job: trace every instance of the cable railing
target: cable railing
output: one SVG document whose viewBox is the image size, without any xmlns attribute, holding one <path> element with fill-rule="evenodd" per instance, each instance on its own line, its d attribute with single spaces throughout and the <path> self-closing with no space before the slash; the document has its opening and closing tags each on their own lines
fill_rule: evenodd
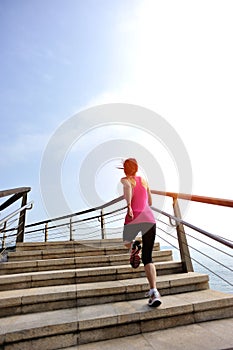
<svg viewBox="0 0 233 350">
<path fill-rule="evenodd" d="M 157 208 L 152 207 L 153 210 L 158 213 L 169 221 L 169 224 L 159 218 L 157 222 L 159 221 L 158 230 L 163 234 L 157 233 L 157 237 L 161 239 L 176 252 L 182 263 L 183 271 L 192 271 L 209 272 L 210 284 L 218 289 L 219 285 L 224 285 L 224 290 L 233 293 L 233 257 L 232 252 L 233 244 L 232 240 L 226 238 L 216 234 L 211 233 L 186 221 L 182 220 L 178 202 L 178 199 L 182 199 L 202 203 L 232 208 L 233 204 L 232 200 L 182 194 L 174 193 L 170 192 L 152 191 L 152 194 L 172 197 L 173 201 L 173 206 L 174 216 Z M 176 230 L 176 235 L 172 234 L 174 231 L 174 227 Z"/>
<path fill-rule="evenodd" d="M 216 242 L 213 237 L 209 238 L 205 241 L 202 239 L 201 229 L 192 225 L 192 229 L 189 229 L 190 224 L 171 215 L 163 212 L 163 215 L 169 219 L 176 220 L 187 226 L 189 230 L 185 233 L 187 238 L 187 245 L 190 252 L 192 263 L 196 272 L 208 273 L 210 278 L 210 285 L 218 290 L 220 285 L 226 292 L 233 292 L 233 261 L 232 248 L 224 243 L 218 241 L 219 236 L 216 236 Z M 157 237 L 160 241 L 165 243 L 165 248 L 169 247 L 173 250 L 173 254 L 179 259 L 180 257 L 178 240 L 177 235 L 174 234 L 174 224 L 171 225 L 170 220 L 167 222 L 157 218 Z M 160 211 L 157 208 L 152 208 L 156 211 Z M 190 231 L 196 232 L 191 235 Z M 195 234 L 198 233 L 198 236 Z"/>
<path fill-rule="evenodd" d="M 224 244 L 227 246 L 230 246 L 228 247 L 233 248 L 233 243 L 229 240 L 218 235 L 215 235 L 187 222 L 172 215 L 165 212 L 154 207 L 152 207 L 153 210 L 165 216 L 169 217 L 170 220 L 174 220 L 177 224 L 179 223 L 192 229 L 214 240 Z M 175 225 L 170 225 L 173 226 L 177 226 Z"/>
<path fill-rule="evenodd" d="M 72 241 L 75 240 L 102 239 L 107 238 L 107 230 L 110 235 L 116 234 L 116 231 L 120 229 L 123 224 L 124 210 L 125 206 L 123 202 L 123 196 L 122 196 L 101 206 L 89 209 L 75 213 L 46 220 L 30 224 L 25 226 L 24 239 L 25 242 L 32 241 L 46 242 L 53 241 L 68 240 Z"/>
<path fill-rule="evenodd" d="M 31 189 L 30 187 L 19 187 L 21 188 L 16 188 L 5 190 L 0 190 L 0 198 L 8 197 L 8 199 L 4 202 L 0 204 L 0 213 L 4 213 L 4 215 L 7 211 L 11 211 L 5 218 L 1 220 L 2 223 L 0 227 L 0 239 L 2 243 L 2 247 L 0 247 L 1 251 L 6 244 L 10 244 L 15 246 L 16 242 L 22 242 L 23 240 L 24 229 L 26 220 L 26 212 L 28 208 L 27 203 L 27 196 Z M 18 220 L 17 233 L 12 234 L 12 238 L 11 242 L 5 243 L 6 239 L 6 235 L 8 235 L 6 226 L 11 226 Z M 12 215 L 13 208 L 21 198 L 21 207 L 17 213 Z M 15 229 L 10 230 L 15 232 Z M 12 219 L 12 222 L 8 221 Z M 18 204 L 17 207 L 18 209 Z M 17 217 L 18 214 L 18 218 Z"/>
<path fill-rule="evenodd" d="M 183 266 L 183 271 L 193 271 L 192 261 L 188 244 L 187 239 L 187 235 L 184 228 L 185 226 L 197 232 L 203 236 L 213 240 L 215 243 L 221 243 L 224 247 L 233 248 L 233 244 L 228 240 L 223 238 L 218 235 L 215 235 L 200 228 L 184 221 L 181 216 L 180 207 L 179 209 L 178 199 L 187 200 L 202 203 L 232 208 L 233 206 L 233 202 L 232 200 L 216 198 L 200 196 L 178 193 L 155 191 L 153 189 L 152 194 L 165 196 L 173 198 L 173 207 L 174 215 L 169 214 L 164 212 L 159 209 L 154 208 L 154 210 L 163 215 L 168 217 L 170 222 L 173 220 L 176 224 L 177 237 L 179 245 L 179 250 L 181 259 Z"/>
<path fill-rule="evenodd" d="M 219 235 L 214 234 L 183 220 L 178 202 L 180 199 L 207 204 L 233 208 L 233 200 L 222 199 L 169 192 L 156 191 L 152 190 L 152 194 L 158 196 L 164 196 L 164 198 L 172 198 L 173 215 L 153 206 L 153 211 L 157 213 L 157 237 L 168 246 L 172 247 L 174 253 L 181 262 L 183 272 L 189 272 L 200 269 L 206 269 L 215 278 L 221 279 L 225 283 L 232 289 L 233 283 L 232 279 L 233 265 L 233 258 L 232 254 L 233 242 Z M 12 233 L 12 237 L 19 234 L 24 242 L 40 242 L 61 241 L 68 240 L 72 241 L 79 240 L 96 240 L 110 238 L 122 238 L 122 230 L 124 223 L 124 219 L 126 212 L 126 205 L 123 195 L 101 206 L 62 216 L 47 220 L 25 225 L 24 232 L 19 231 Z M 13 229 L 3 229 L 0 234 L 5 234 Z"/>
<path fill-rule="evenodd" d="M 28 210 L 32 209 L 33 203 L 33 201 L 31 201 L 0 220 L 0 239 L 1 243 L 0 254 L 0 261 L 3 260 L 7 250 L 11 248 L 15 248 L 16 243 L 17 239 L 22 233 L 24 231 L 24 227 L 23 223 L 19 220 L 19 216 L 27 210 Z"/>
</svg>

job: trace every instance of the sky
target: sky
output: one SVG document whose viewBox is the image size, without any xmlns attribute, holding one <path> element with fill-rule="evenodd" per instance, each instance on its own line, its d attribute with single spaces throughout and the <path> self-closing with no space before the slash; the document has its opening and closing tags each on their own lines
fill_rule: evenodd
<svg viewBox="0 0 233 350">
<path fill-rule="evenodd" d="M 162 0 L 66 0 L 0 0 L 0 105 L 1 133 L 0 144 L 1 166 L 0 186 L 1 190 L 19 187 L 32 187 L 28 200 L 34 200 L 34 207 L 28 214 L 28 222 L 44 220 L 52 215 L 47 209 L 41 190 L 41 168 L 50 140 L 75 115 L 89 108 L 105 104 L 120 103 L 136 105 L 151 110 L 160 116 L 174 129 L 184 145 L 192 166 L 192 193 L 205 196 L 233 199 L 231 152 L 232 148 L 232 132 L 231 123 L 233 112 L 233 50 L 232 46 L 233 26 L 233 4 L 231 0 Z M 78 173 L 88 155 L 106 142 L 116 142 L 120 139 L 144 148 L 145 155 L 151 153 L 161 169 L 163 188 L 156 187 L 156 173 L 152 189 L 171 191 L 179 191 L 176 163 L 168 149 L 158 138 L 151 139 L 149 131 L 152 126 L 145 123 L 145 130 L 140 126 L 127 126 L 122 122 L 114 126 L 110 115 L 108 125 L 85 130 L 85 119 L 79 119 L 85 132 L 70 145 L 62 164 L 62 182 L 61 186 L 71 211 L 76 212 L 92 205 L 82 197 L 86 184 L 80 189 Z M 95 189 L 102 201 L 108 201 L 120 195 L 119 178 L 123 175 L 115 167 L 125 155 L 118 153 L 103 160 L 93 177 Z M 213 226 L 223 214 L 221 210 L 209 217 Z M 151 169 L 146 169 L 147 176 Z"/>
</svg>

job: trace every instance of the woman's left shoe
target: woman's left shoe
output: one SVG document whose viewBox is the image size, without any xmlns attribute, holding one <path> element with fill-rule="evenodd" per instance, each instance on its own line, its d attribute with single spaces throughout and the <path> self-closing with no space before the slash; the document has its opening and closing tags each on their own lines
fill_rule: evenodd
<svg viewBox="0 0 233 350">
<path fill-rule="evenodd" d="M 141 261 L 140 252 L 141 248 L 140 241 L 137 241 L 137 240 L 133 242 L 131 248 L 130 263 L 133 268 L 135 268 L 139 267 Z"/>
</svg>

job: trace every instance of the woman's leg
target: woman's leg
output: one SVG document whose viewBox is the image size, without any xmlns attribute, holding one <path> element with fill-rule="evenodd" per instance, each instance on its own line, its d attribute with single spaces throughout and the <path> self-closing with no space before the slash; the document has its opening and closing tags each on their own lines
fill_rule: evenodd
<svg viewBox="0 0 233 350">
<path fill-rule="evenodd" d="M 152 261 L 152 253 L 154 245 L 155 238 L 156 232 L 156 225 L 149 224 L 145 224 L 143 225 L 142 236 L 142 240 L 143 244 L 142 251 L 142 261 L 144 265 L 145 273 L 149 283 L 150 287 L 150 289 L 156 289 L 156 270 L 154 265 Z"/>
<path fill-rule="evenodd" d="M 145 272 L 147 278 L 149 283 L 150 289 L 156 289 L 156 271 L 155 267 L 153 263 L 148 263 L 148 264 L 144 266 Z"/>
</svg>

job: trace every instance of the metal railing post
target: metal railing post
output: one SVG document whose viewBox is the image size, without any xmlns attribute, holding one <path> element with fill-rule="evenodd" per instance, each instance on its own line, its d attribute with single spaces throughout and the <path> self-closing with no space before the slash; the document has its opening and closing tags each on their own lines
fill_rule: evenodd
<svg viewBox="0 0 233 350">
<path fill-rule="evenodd" d="M 16 242 L 23 242 L 24 240 L 24 231 L 25 227 L 26 213 L 26 207 L 20 214 L 19 218 L 18 229 Z M 27 193 L 25 193 L 22 198 L 22 200 L 21 207 L 22 207 L 26 206 L 27 202 Z"/>
<path fill-rule="evenodd" d="M 2 245 L 2 249 L 5 249 L 6 247 L 6 239 L 7 237 L 5 233 L 3 234 Z"/>
<path fill-rule="evenodd" d="M 194 272 L 193 267 L 189 249 L 185 232 L 184 227 L 182 223 L 177 222 L 176 228 L 180 252 L 181 259 L 182 263 L 182 267 L 184 272 Z M 173 196 L 173 204 L 174 214 L 178 219 L 182 219 L 180 210 L 177 198 Z"/>
<path fill-rule="evenodd" d="M 70 219 L 70 226 L 69 224 L 70 230 L 70 241 L 74 241 L 73 232 L 72 217 Z"/>
<path fill-rule="evenodd" d="M 104 219 L 104 212 L 102 208 L 101 210 L 101 229 L 102 239 L 106 239 L 105 222 Z"/>
<path fill-rule="evenodd" d="M 45 242 L 49 241 L 48 240 L 48 223 L 46 223 L 45 226 Z"/>
</svg>

